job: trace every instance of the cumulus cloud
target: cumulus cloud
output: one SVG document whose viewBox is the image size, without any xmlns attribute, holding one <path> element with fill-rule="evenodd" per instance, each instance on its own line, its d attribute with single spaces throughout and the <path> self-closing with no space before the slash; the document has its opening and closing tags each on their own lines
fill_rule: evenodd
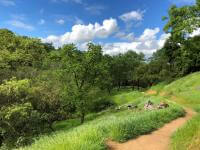
<svg viewBox="0 0 200 150">
<path fill-rule="evenodd" d="M 150 28 L 145 29 L 143 33 L 139 36 L 135 37 L 133 33 L 131 33 L 119 32 L 118 27 L 117 20 L 112 18 L 110 19 L 104 20 L 102 24 L 97 23 L 93 24 L 84 25 L 78 24 L 80 25 L 74 25 L 71 32 L 67 32 L 64 34 L 59 36 L 51 35 L 46 38 L 41 39 L 43 42 L 52 43 L 55 45 L 53 46 L 59 47 L 65 44 L 73 43 L 78 45 L 79 49 L 83 50 L 87 49 L 87 43 L 93 41 L 98 38 L 106 38 L 114 34 L 115 32 L 114 36 L 126 41 L 128 42 L 124 42 L 102 43 L 98 43 L 102 45 L 102 46 L 104 54 L 115 55 L 120 53 L 124 53 L 130 50 L 136 51 L 138 53 L 143 52 L 143 53 L 148 56 L 153 54 L 152 53 L 161 48 L 162 48 L 165 42 L 170 35 L 168 34 L 163 34 L 159 36 L 160 30 L 159 28 L 150 29 Z"/>
<path fill-rule="evenodd" d="M 45 42 L 52 43 L 57 47 L 64 45 L 62 44 L 72 43 L 76 43 L 74 44 L 80 43 L 89 42 L 97 38 L 106 38 L 112 34 L 117 31 L 118 27 L 117 22 L 116 20 L 111 18 L 111 19 L 104 20 L 102 25 L 99 24 L 99 23 L 84 25 L 79 24 L 72 27 L 72 31 L 71 32 L 67 32 L 64 34 L 59 36 L 51 35 L 46 38 L 43 38 L 42 41 Z"/>
<path fill-rule="evenodd" d="M 122 40 L 129 41 L 133 41 L 134 39 L 134 33 L 127 33 L 123 32 L 119 32 L 117 33 L 116 33 L 115 37 L 120 38 Z"/>
<path fill-rule="evenodd" d="M 144 12 L 145 11 L 136 10 L 138 11 L 133 11 L 123 14 L 120 16 L 118 17 L 125 22 L 134 21 L 139 21 L 143 20 Z"/>
<path fill-rule="evenodd" d="M 6 6 L 15 6 L 15 4 L 14 0 L 0 0 L 0 4 Z"/>
<path fill-rule="evenodd" d="M 18 20 L 14 20 L 7 22 L 12 26 L 23 29 L 31 31 L 35 29 L 32 25 L 30 25 Z"/>
<path fill-rule="evenodd" d="M 156 34 L 160 32 L 160 29 L 159 28 L 151 29 L 147 29 L 149 28 L 145 29 L 143 33 L 139 38 L 140 41 L 153 40 L 156 38 Z"/>
<path fill-rule="evenodd" d="M 136 38 L 135 39 L 134 41 L 130 42 L 123 42 L 109 43 L 103 44 L 103 50 L 105 54 L 114 55 L 121 53 L 124 53 L 130 50 L 136 51 L 138 53 L 142 52 L 146 55 L 152 55 L 152 53 L 159 49 L 163 47 L 164 43 L 169 36 L 169 34 L 163 34 L 158 38 L 157 39 L 157 34 L 158 34 L 160 30 L 159 28 L 154 28 L 156 29 L 145 29 L 142 35 Z"/>
</svg>

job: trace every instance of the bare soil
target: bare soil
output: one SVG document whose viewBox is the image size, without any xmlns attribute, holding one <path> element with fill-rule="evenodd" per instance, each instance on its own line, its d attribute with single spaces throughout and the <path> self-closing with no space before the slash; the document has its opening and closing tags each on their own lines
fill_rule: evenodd
<svg viewBox="0 0 200 150">
<path fill-rule="evenodd" d="M 157 91 L 153 90 L 149 90 L 144 94 L 149 95 L 156 95 L 157 93 Z"/>
<path fill-rule="evenodd" d="M 189 109 L 186 109 L 186 113 L 185 117 L 179 118 L 167 124 L 161 128 L 155 131 L 148 135 L 144 135 L 137 138 L 121 144 L 113 141 L 108 141 L 107 144 L 110 150 L 169 150 L 170 138 L 175 130 L 176 130 L 182 126 L 187 121 L 192 118 L 192 116 L 196 113 Z"/>
</svg>

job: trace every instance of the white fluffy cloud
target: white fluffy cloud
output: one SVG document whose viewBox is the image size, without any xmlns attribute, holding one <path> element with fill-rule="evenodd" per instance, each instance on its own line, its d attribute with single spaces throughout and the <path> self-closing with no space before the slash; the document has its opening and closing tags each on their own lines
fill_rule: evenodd
<svg viewBox="0 0 200 150">
<path fill-rule="evenodd" d="M 164 43 L 169 36 L 169 34 L 163 34 L 158 38 L 157 39 L 157 35 L 159 32 L 160 31 L 159 28 L 154 28 L 156 29 L 145 29 L 142 35 L 137 38 L 132 42 L 125 42 L 111 43 L 107 43 L 103 45 L 103 50 L 105 54 L 113 55 L 121 53 L 124 53 L 128 51 L 128 50 L 132 50 L 138 52 L 142 52 L 147 55 L 150 55 L 157 50 L 161 48 L 164 44 Z"/>
<path fill-rule="evenodd" d="M 116 33 L 115 37 L 120 38 L 122 40 L 129 41 L 133 41 L 134 39 L 134 33 L 129 33 L 127 34 L 123 32 L 120 32 Z"/>
<path fill-rule="evenodd" d="M 144 11 L 136 10 L 138 11 L 133 11 L 123 14 L 120 16 L 118 17 L 125 22 L 134 21 L 139 21 L 143 20 L 143 17 Z"/>
<path fill-rule="evenodd" d="M 111 18 L 112 19 L 104 20 L 102 25 L 101 25 L 98 23 L 86 25 L 80 25 L 82 24 L 75 25 L 72 27 L 72 31 L 71 32 L 67 32 L 64 34 L 59 36 L 51 35 L 46 38 L 42 39 L 43 42 L 52 42 L 56 47 L 61 46 L 64 44 L 71 43 L 82 43 L 91 41 L 95 39 L 96 38 L 106 38 L 115 32 L 118 28 L 117 22 L 116 20 Z"/>
<path fill-rule="evenodd" d="M 199 36 L 200 34 L 200 28 L 192 32 L 192 34 L 190 34 L 190 37 Z"/>
<path fill-rule="evenodd" d="M 100 43 L 98 43 L 102 45 L 104 54 L 115 55 L 115 54 L 124 53 L 128 51 L 128 50 L 132 50 L 138 52 L 142 52 L 147 55 L 150 55 L 157 50 L 161 48 L 164 44 L 164 43 L 169 36 L 169 34 L 163 34 L 159 36 L 158 33 L 160 33 L 160 29 L 159 28 L 149 29 L 150 28 L 145 29 L 143 33 L 138 37 L 135 37 L 133 33 L 129 33 L 119 32 L 117 22 L 117 20 L 111 18 L 111 19 L 104 20 L 102 24 L 97 23 L 93 24 L 83 25 L 79 24 L 72 27 L 72 31 L 59 36 L 51 35 L 46 38 L 41 39 L 44 42 L 52 43 L 57 47 L 64 45 L 62 44 L 75 43 L 82 50 L 88 49 L 87 48 L 87 43 L 91 41 L 93 41 L 98 38 L 106 38 L 116 33 L 114 36 L 127 41 L 128 42 Z"/>
</svg>

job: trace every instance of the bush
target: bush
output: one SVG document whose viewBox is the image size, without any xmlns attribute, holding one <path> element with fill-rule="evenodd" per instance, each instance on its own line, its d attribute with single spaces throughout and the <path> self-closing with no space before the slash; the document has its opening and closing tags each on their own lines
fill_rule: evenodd
<svg viewBox="0 0 200 150">
<path fill-rule="evenodd" d="M 31 143 L 33 137 L 45 132 L 50 132 L 48 131 L 53 130 L 52 125 L 54 121 L 66 119 L 67 115 L 64 111 L 61 103 L 59 97 L 59 91 L 47 86 L 46 82 L 39 84 L 33 86 L 30 80 L 26 79 L 22 80 L 17 80 L 16 78 L 12 78 L 12 79 L 8 81 L 4 81 L 4 82 L 0 87 L 0 145 L 4 144 L 8 146 L 8 147 L 25 145 Z"/>
<path fill-rule="evenodd" d="M 43 127 L 43 121 L 40 116 L 40 113 L 33 109 L 30 103 L 25 103 L 23 104 L 17 104 L 7 107 L 3 107 L 1 108 L 0 117 L 1 121 L 0 122 L 1 128 L 0 132 L 4 141 L 8 146 L 19 145 L 23 145 L 26 143 L 30 143 L 28 136 L 29 137 L 30 136 L 39 134 L 42 131 Z"/>
<path fill-rule="evenodd" d="M 0 106 L 4 106 L 9 105 L 16 103 L 23 103 L 25 102 L 27 97 L 29 93 L 28 89 L 30 89 L 30 80 L 26 79 L 22 80 L 16 80 L 16 78 L 12 78 L 12 79 L 8 81 L 4 81 L 4 83 L 0 85 Z"/>
<path fill-rule="evenodd" d="M 113 101 L 111 100 L 109 100 L 103 97 L 104 98 L 98 98 L 98 100 L 94 101 L 94 102 L 91 109 L 92 112 L 99 112 L 108 108 L 115 105 Z"/>
</svg>

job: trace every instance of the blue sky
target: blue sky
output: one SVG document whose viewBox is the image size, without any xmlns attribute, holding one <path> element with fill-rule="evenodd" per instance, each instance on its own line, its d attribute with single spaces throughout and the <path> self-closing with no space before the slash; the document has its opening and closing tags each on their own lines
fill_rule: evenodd
<svg viewBox="0 0 200 150">
<path fill-rule="evenodd" d="M 104 53 L 113 54 L 121 52 L 125 52 L 130 49 L 138 52 L 142 52 L 149 55 L 161 47 L 166 39 L 169 35 L 165 34 L 162 30 L 165 23 L 162 20 L 162 16 L 166 16 L 168 8 L 173 4 L 180 6 L 188 4 L 193 4 L 195 0 L 0 0 L 0 28 L 7 28 L 18 34 L 23 35 L 41 38 L 45 42 L 52 42 L 57 47 L 69 43 L 75 43 L 81 49 L 85 49 L 87 43 L 91 41 L 102 45 Z"/>
</svg>

